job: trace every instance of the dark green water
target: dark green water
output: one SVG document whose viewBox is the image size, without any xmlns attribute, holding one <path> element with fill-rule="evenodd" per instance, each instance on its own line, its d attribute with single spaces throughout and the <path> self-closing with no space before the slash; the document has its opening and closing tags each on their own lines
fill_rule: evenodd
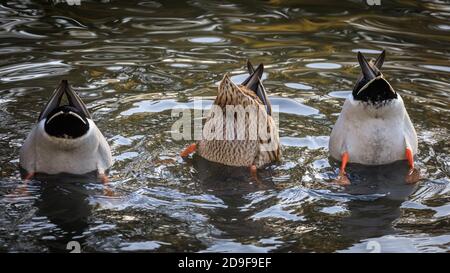
<svg viewBox="0 0 450 273">
<path fill-rule="evenodd" d="M 86 252 L 109 251 L 209 251 L 304 252 L 369 251 L 373 241 L 385 252 L 448 252 L 450 248 L 450 147 L 449 142 L 450 6 L 440 1 L 383 1 L 381 7 L 369 7 L 361 1 L 186 1 L 82 1 L 80 6 L 71 6 L 63 1 L 1 1 L 0 14 L 0 251 L 65 251 L 67 241 L 77 240 Z M 265 65 L 265 85 L 273 104 L 280 107 L 280 132 L 284 156 L 283 161 L 260 172 L 262 186 L 252 183 L 247 172 L 216 166 L 197 158 L 183 160 L 177 155 L 190 142 L 172 140 L 170 130 L 175 119 L 171 117 L 171 107 L 189 104 L 195 96 L 210 100 L 215 97 L 218 81 L 229 71 L 237 82 L 244 77 L 246 58 Z M 367 57 L 375 57 L 383 48 L 388 51 L 383 73 L 404 100 L 419 137 L 418 164 L 425 178 L 416 186 L 405 185 L 402 180 L 407 170 L 405 162 L 371 168 L 349 166 L 353 185 L 343 188 L 330 183 L 337 173 L 337 164 L 328 158 L 328 137 L 345 98 L 349 94 L 358 75 L 356 52 L 361 50 Z M 26 185 L 19 179 L 18 156 L 20 147 L 53 90 L 62 78 L 68 79 L 86 103 L 95 121 L 110 143 L 115 161 L 111 171 L 113 197 L 104 195 L 103 186 L 95 181 L 81 181 L 71 178 L 35 180 Z"/>
</svg>

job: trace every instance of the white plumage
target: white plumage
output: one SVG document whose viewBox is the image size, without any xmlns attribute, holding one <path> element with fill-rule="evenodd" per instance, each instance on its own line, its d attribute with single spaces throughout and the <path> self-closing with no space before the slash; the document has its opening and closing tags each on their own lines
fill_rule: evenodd
<svg viewBox="0 0 450 273">
<path fill-rule="evenodd" d="M 112 158 L 109 145 L 106 140 L 93 121 L 88 119 L 90 127 L 88 132 L 84 135 L 76 139 L 66 138 L 59 138 L 48 135 L 44 129 L 45 120 L 41 120 L 35 128 L 31 131 L 21 149 L 20 154 L 20 165 L 29 173 L 37 173 L 56 174 L 61 173 L 80 174 L 85 174 L 97 170 L 99 174 L 103 174 L 112 164 Z"/>
<path fill-rule="evenodd" d="M 344 103 L 343 108 L 333 129 L 330 138 L 329 148 L 331 156 L 340 161 L 343 153 L 348 151 L 349 157 L 349 162 L 358 163 L 368 165 L 379 165 L 391 163 L 395 161 L 406 159 L 405 154 L 405 150 L 408 146 L 416 154 L 418 145 L 416 132 L 407 113 L 401 96 L 397 94 L 398 98 L 393 100 L 388 101 L 383 105 L 375 105 L 362 101 L 355 100 L 351 93 Z"/>
<path fill-rule="evenodd" d="M 79 97 L 70 87 L 67 81 L 64 79 L 55 91 L 46 106 L 41 113 L 37 124 L 28 135 L 20 151 L 20 165 L 27 173 L 26 177 L 32 176 L 36 173 L 55 174 L 64 173 L 80 175 L 90 173 L 95 171 L 104 178 L 105 173 L 113 164 L 110 148 L 106 140 L 91 118 L 89 113 L 86 107 Z M 68 104 L 60 106 L 63 95 L 66 95 Z"/>
</svg>

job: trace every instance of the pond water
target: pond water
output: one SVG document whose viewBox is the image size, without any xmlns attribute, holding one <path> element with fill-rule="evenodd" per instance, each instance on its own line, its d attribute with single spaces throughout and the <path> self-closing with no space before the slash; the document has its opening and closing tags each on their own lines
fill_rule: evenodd
<svg viewBox="0 0 450 273">
<path fill-rule="evenodd" d="M 450 147 L 449 142 L 450 6 L 440 1 L 383 1 L 380 7 L 370 7 L 362 1 L 200 1 L 81 1 L 80 5 L 70 5 L 65 1 L 2 1 L 0 12 L 0 252 L 66 251 L 67 242 L 77 240 L 85 252 L 117 252 L 140 251 L 173 252 L 369 252 L 375 248 L 387 252 L 448 252 L 450 248 Z M 265 65 L 264 83 L 273 104 L 279 106 L 280 135 L 283 146 L 283 160 L 259 172 L 261 183 L 253 183 L 247 169 L 236 169 L 215 165 L 196 157 L 183 160 L 178 154 L 190 141 L 175 141 L 171 136 L 171 127 L 176 119 L 171 116 L 171 108 L 179 106 L 192 107 L 193 97 L 200 97 L 210 102 L 216 94 L 218 81 L 229 71 L 237 82 L 245 77 L 245 59 Z M 382 71 L 393 86 L 402 96 L 418 134 L 420 152 L 416 160 L 424 178 L 416 185 L 407 185 L 402 181 L 408 169 L 405 162 L 376 167 L 350 165 L 348 170 L 353 184 L 344 188 L 331 183 L 338 170 L 338 164 L 328 157 L 328 141 L 331 129 L 360 71 L 355 55 L 359 50 L 369 57 L 376 57 L 383 48 L 388 52 Z M 19 149 L 47 100 L 61 79 L 68 79 L 86 103 L 96 123 L 110 143 L 115 163 L 111 169 L 109 189 L 113 194 L 106 194 L 104 186 L 93 179 L 85 181 L 70 177 L 33 180 L 26 184 L 20 179 L 18 163 Z"/>
</svg>

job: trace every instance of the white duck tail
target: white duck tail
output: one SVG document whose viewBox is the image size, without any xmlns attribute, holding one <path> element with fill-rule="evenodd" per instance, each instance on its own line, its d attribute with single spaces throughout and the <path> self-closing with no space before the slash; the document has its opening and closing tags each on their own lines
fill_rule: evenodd
<svg viewBox="0 0 450 273">
<path fill-rule="evenodd" d="M 106 140 L 91 118 L 87 108 L 78 96 L 70 87 L 67 81 L 62 81 L 39 116 L 38 123 L 32 130 L 26 139 L 20 151 L 20 165 L 22 169 L 26 171 L 26 177 L 39 173 L 51 174 L 66 173 L 79 175 L 97 171 L 100 175 L 104 175 L 106 170 L 110 168 L 112 164 L 112 158 L 110 148 Z M 63 95 L 66 95 L 68 104 L 60 106 Z"/>
</svg>

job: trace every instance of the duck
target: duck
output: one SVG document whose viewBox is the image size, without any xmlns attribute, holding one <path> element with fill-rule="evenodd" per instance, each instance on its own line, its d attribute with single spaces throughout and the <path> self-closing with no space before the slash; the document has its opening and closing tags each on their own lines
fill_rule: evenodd
<svg viewBox="0 0 450 273">
<path fill-rule="evenodd" d="M 257 170 L 272 162 L 279 161 L 281 157 L 281 148 L 277 126 L 272 116 L 272 107 L 264 87 L 261 80 L 264 70 L 263 64 L 261 64 L 255 69 L 251 62 L 247 60 L 247 68 L 249 75 L 241 84 L 235 84 L 228 73 L 225 74 L 218 87 L 218 93 L 214 101 L 203 128 L 203 138 L 195 143 L 190 145 L 181 152 L 181 157 L 186 157 L 195 152 L 201 157 L 209 161 L 229 166 L 240 167 L 249 167 L 252 177 L 257 178 Z M 257 112 L 258 119 L 253 120 L 246 118 L 244 123 L 239 124 L 239 114 L 233 113 L 227 118 L 227 112 L 231 109 L 240 109 L 241 110 L 256 109 L 253 113 Z M 205 136 L 210 129 L 215 127 L 215 136 L 209 138 Z M 252 115 L 249 113 L 245 113 L 247 117 Z"/>
<path fill-rule="evenodd" d="M 37 123 L 28 135 L 20 150 L 19 164 L 22 171 L 22 178 L 29 180 L 39 173 L 50 175 L 65 174 L 81 175 L 93 172 L 95 171 L 103 182 L 107 182 L 108 178 L 106 173 L 113 163 L 110 146 L 103 135 L 94 122 L 86 106 L 78 95 L 70 86 L 67 80 L 62 80 L 51 96 L 38 118 Z M 67 102 L 66 104 L 61 103 L 65 95 Z"/>
<path fill-rule="evenodd" d="M 386 54 L 385 50 L 374 60 L 367 61 L 361 52 L 357 53 L 358 62 L 362 72 L 358 78 L 351 94 L 346 98 L 339 116 L 332 129 L 329 144 L 329 151 L 332 158 L 341 162 L 339 173 L 335 181 L 341 185 L 351 185 L 345 171 L 347 163 L 358 163 L 364 165 L 383 165 L 392 163 L 396 161 L 404 160 L 408 162 L 409 169 L 404 182 L 412 184 L 417 182 L 420 178 L 420 171 L 414 166 L 414 157 L 418 151 L 418 144 L 417 135 L 402 98 L 400 94 L 396 91 L 384 76 L 381 70 Z"/>
</svg>

